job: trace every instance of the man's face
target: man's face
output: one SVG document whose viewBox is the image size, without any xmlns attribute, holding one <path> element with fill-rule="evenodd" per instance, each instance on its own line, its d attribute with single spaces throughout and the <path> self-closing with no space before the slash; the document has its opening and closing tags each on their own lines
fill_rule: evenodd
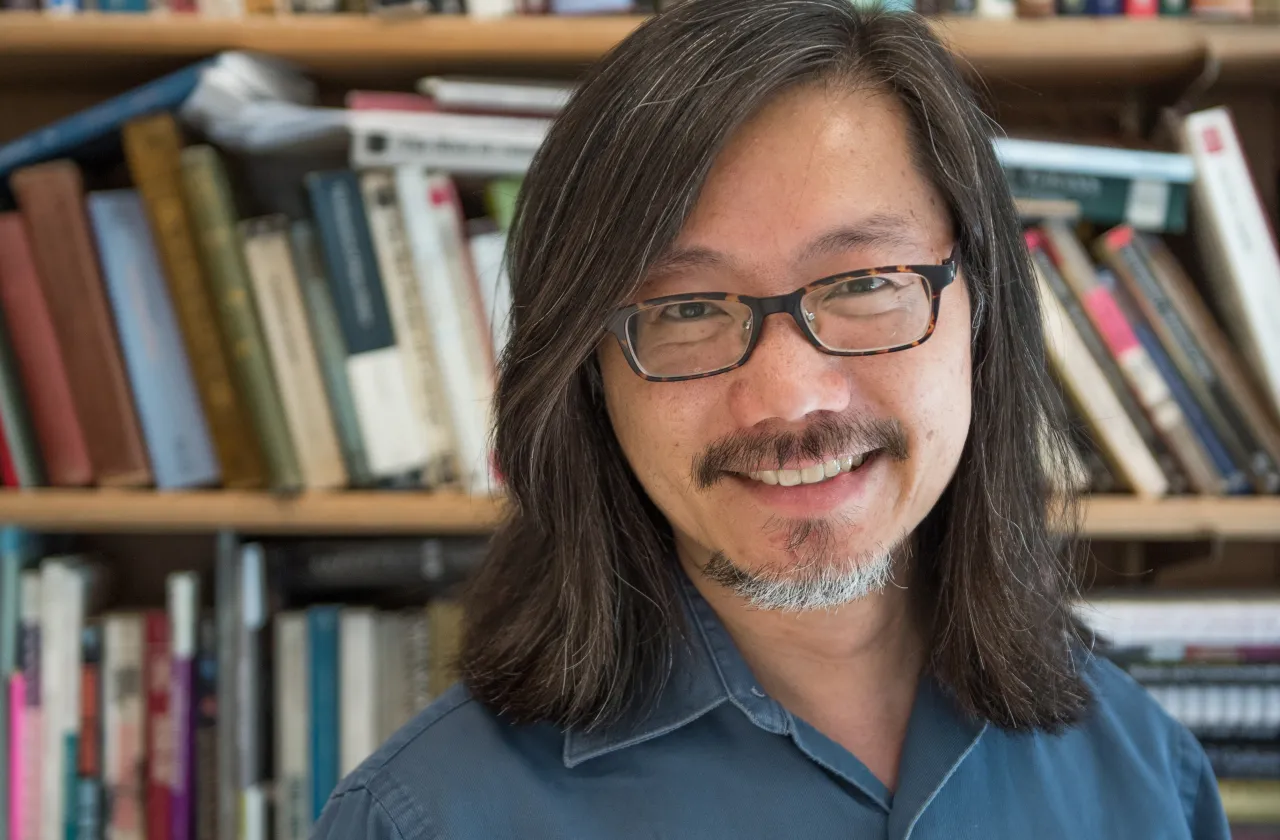
<svg viewBox="0 0 1280 840">
<path fill-rule="evenodd" d="M 613 337 L 603 342 L 600 356 L 609 413 L 617 437 L 637 478 L 672 525 L 683 560 L 721 580 L 748 577 L 790 584 L 849 574 L 883 562 L 933 507 L 955 470 L 968 430 L 970 411 L 969 300 L 962 278 L 943 291 L 936 331 L 923 345 L 879 356 L 837 357 L 816 350 L 785 313 L 765 318 L 756 348 L 744 366 L 712 377 L 678 382 L 649 382 L 634 374 Z M 890 95 L 808 88 L 779 97 L 736 134 L 719 157 L 669 259 L 660 261 L 634 300 L 707 290 L 761 296 L 784 294 L 823 277 L 868 267 L 942 262 L 954 245 L 945 203 L 910 160 L 905 113 Z M 819 444 L 827 462 L 845 456 L 839 472 L 812 484 L 818 459 L 795 451 Z M 790 486 L 796 474 L 758 475 L 762 469 L 798 469 L 804 483 Z"/>
</svg>

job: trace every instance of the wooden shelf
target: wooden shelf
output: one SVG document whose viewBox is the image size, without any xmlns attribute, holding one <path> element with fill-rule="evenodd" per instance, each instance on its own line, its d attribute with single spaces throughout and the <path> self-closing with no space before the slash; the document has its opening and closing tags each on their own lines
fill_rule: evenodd
<svg viewBox="0 0 1280 840">
<path fill-rule="evenodd" d="M 227 49 L 253 50 L 293 60 L 321 78 L 336 81 L 398 77 L 459 68 L 560 68 L 567 71 L 596 59 L 642 23 L 638 16 L 556 18 L 543 16 L 522 16 L 486 21 L 444 15 L 410 20 L 386 20 L 362 16 L 300 16 L 214 20 L 182 16 L 94 15 L 54 18 L 35 13 L 8 12 L 0 15 L 0 84 L 29 83 L 24 77 L 35 71 L 46 74 L 29 80 L 38 83 L 73 78 L 83 85 L 91 73 L 143 74 Z M 1211 46 L 1226 67 L 1237 64 L 1259 73 L 1280 69 L 1280 26 L 1209 24 L 1182 19 L 1069 18 L 997 21 L 945 16 L 935 21 L 936 29 L 975 71 L 986 76 L 1078 84 L 1083 81 L 1130 84 L 1186 80 L 1199 73 Z"/>
<path fill-rule="evenodd" d="M 216 491 L 163 493 L 116 490 L 50 490 L 0 492 L 0 522 L 51 531 L 112 532 L 207 532 L 225 528 L 260 534 L 448 534 L 489 532 L 502 516 L 502 502 L 457 494 L 389 491 L 305 494 L 294 498 L 278 498 L 265 493 Z M 1091 538 L 1173 540 L 1212 539 L 1268 540 L 1280 538 L 1280 497 L 1228 499 L 1176 498 L 1153 502 L 1118 496 L 1092 498 L 1085 506 L 1084 532 Z"/>
</svg>

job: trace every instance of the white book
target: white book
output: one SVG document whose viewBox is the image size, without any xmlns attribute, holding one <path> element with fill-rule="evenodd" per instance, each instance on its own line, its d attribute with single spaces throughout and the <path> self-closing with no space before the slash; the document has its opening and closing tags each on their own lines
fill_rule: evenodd
<svg viewBox="0 0 1280 840">
<path fill-rule="evenodd" d="M 1204 263 L 1209 285 L 1226 315 L 1225 324 L 1257 374 L 1275 411 L 1280 413 L 1280 256 L 1227 107 L 1218 107 L 1189 114 L 1182 123 L 1183 150 L 1194 158 L 1198 173 L 1193 185 L 1193 209 L 1196 213 L 1196 233 L 1209 257 Z"/>
<path fill-rule="evenodd" d="M 491 367 L 481 342 L 476 303 L 471 296 L 469 278 L 455 276 L 461 244 L 460 222 L 448 193 L 440 191 L 440 182 L 417 167 L 401 167 L 396 170 L 397 186 L 425 306 L 432 319 L 430 326 L 437 358 L 449 361 L 440 368 L 452 418 L 462 481 L 473 493 L 488 494 L 492 488 L 488 441 L 492 392 Z"/>
<path fill-rule="evenodd" d="M 1080 619 L 1102 637 L 1117 646 L 1242 646 L 1273 645 L 1280 636 L 1280 600 L 1273 597 L 1237 597 L 1223 596 L 1190 598 L 1168 597 L 1112 597 L 1096 596 L 1077 604 L 1076 612 Z"/>
<path fill-rule="evenodd" d="M 81 688 L 81 636 L 84 617 L 85 583 L 76 558 L 45 558 L 41 566 L 42 582 L 41 634 L 42 638 L 41 685 L 44 730 L 41 817 L 41 840 L 65 840 L 68 760 L 74 757 L 72 747 L 79 733 Z"/>
<path fill-rule="evenodd" d="M 288 220 L 283 214 L 241 221 L 240 232 L 253 294 L 291 438 L 294 443 L 304 484 L 309 489 L 334 489 L 346 485 L 348 479 L 331 410 L 324 385 L 313 337 L 302 299 L 300 283 L 294 266 L 288 233 Z"/>
<path fill-rule="evenodd" d="M 512 300 L 505 255 L 507 237 L 504 231 L 494 230 L 472 234 L 468 242 L 483 302 L 487 328 L 492 345 L 495 359 L 500 359 L 509 336 Z"/>
<path fill-rule="evenodd" d="M 384 742 L 410 719 L 408 696 L 407 623 L 405 616 L 395 610 L 379 613 L 377 620 L 379 684 L 378 737 L 380 742 Z"/>
<path fill-rule="evenodd" d="M 474 19 L 488 19 L 502 17 L 515 14 L 516 10 L 515 0 L 468 0 L 466 7 L 468 16 Z"/>
<path fill-rule="evenodd" d="M 1036 274 L 1048 355 L 1060 378 L 1072 394 L 1111 462 L 1115 463 L 1138 496 L 1161 497 L 1168 491 L 1167 479 L 1114 392 L 1101 369 L 1071 322 L 1068 314 L 1048 285 L 1037 262 Z"/>
<path fill-rule="evenodd" d="M 423 469 L 423 481 L 428 487 L 453 482 L 457 474 L 454 436 L 429 325 L 393 175 L 388 170 L 372 170 L 362 174 L 360 182 L 375 254 L 406 378 L 406 396 L 421 425 L 428 452 Z"/>
<path fill-rule="evenodd" d="M 376 610 L 365 607 L 344 607 L 340 614 L 339 637 L 339 672 L 342 676 L 339 704 L 340 714 L 340 739 L 339 744 L 340 774 L 344 777 L 353 771 L 379 747 L 379 703 L 378 699 L 379 655 Z"/>
<path fill-rule="evenodd" d="M 268 834 L 267 791 L 270 781 L 266 778 L 262 760 L 263 739 L 267 736 L 263 729 L 263 684 L 261 639 L 267 620 L 266 568 L 263 548 L 260 543 L 246 543 L 241 547 L 240 588 L 241 623 L 238 639 L 237 711 L 239 728 L 237 748 L 240 752 L 241 811 L 242 840 L 265 840 Z"/>
<path fill-rule="evenodd" d="M 419 80 L 416 86 L 420 93 L 433 99 L 439 107 L 451 111 L 466 110 L 536 114 L 552 117 L 558 114 L 566 105 L 574 92 L 574 86 L 551 82 L 452 76 L 428 76 Z"/>
<path fill-rule="evenodd" d="M 307 840 L 311 833 L 312 812 L 311 799 L 310 700 L 308 631 L 305 611 L 289 611 L 275 617 L 275 699 L 276 839 L 281 840 Z"/>
<path fill-rule="evenodd" d="M 526 171 L 550 128 L 551 121 L 547 119 L 463 114 L 370 111 L 353 111 L 348 118 L 350 133 L 350 164 L 356 169 L 410 165 L 464 174 L 487 175 L 521 174 Z"/>
</svg>

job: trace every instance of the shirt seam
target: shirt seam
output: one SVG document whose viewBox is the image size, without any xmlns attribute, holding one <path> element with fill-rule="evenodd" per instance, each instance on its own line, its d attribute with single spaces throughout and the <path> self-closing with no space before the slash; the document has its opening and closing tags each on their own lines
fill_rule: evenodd
<svg viewBox="0 0 1280 840">
<path fill-rule="evenodd" d="M 929 806 L 964 761 L 976 747 L 989 724 L 984 723 L 964 752 L 960 755 L 948 771 L 921 805 L 909 823 L 903 835 L 903 840 L 908 840 L 912 835 L 917 824 Z"/>
</svg>

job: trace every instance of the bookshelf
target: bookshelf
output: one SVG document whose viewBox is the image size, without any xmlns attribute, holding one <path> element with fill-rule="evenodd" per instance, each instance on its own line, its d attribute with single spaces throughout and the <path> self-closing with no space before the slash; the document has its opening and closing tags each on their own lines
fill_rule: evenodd
<svg viewBox="0 0 1280 840">
<path fill-rule="evenodd" d="M 226 528 L 262 535 L 333 534 L 482 534 L 490 532 L 503 515 L 502 500 L 445 492 L 377 491 L 342 493 L 306 493 L 289 499 L 260 492 L 224 491 L 190 491 L 167 493 L 121 490 L 71 490 L 0 491 L 0 520 L 44 531 L 201 533 Z M 1093 497 L 1084 504 L 1083 534 L 1093 539 L 1190 540 L 1210 539 L 1280 540 L 1280 496 L 1227 499 L 1188 497 L 1147 500 L 1118 495 Z"/>
</svg>

